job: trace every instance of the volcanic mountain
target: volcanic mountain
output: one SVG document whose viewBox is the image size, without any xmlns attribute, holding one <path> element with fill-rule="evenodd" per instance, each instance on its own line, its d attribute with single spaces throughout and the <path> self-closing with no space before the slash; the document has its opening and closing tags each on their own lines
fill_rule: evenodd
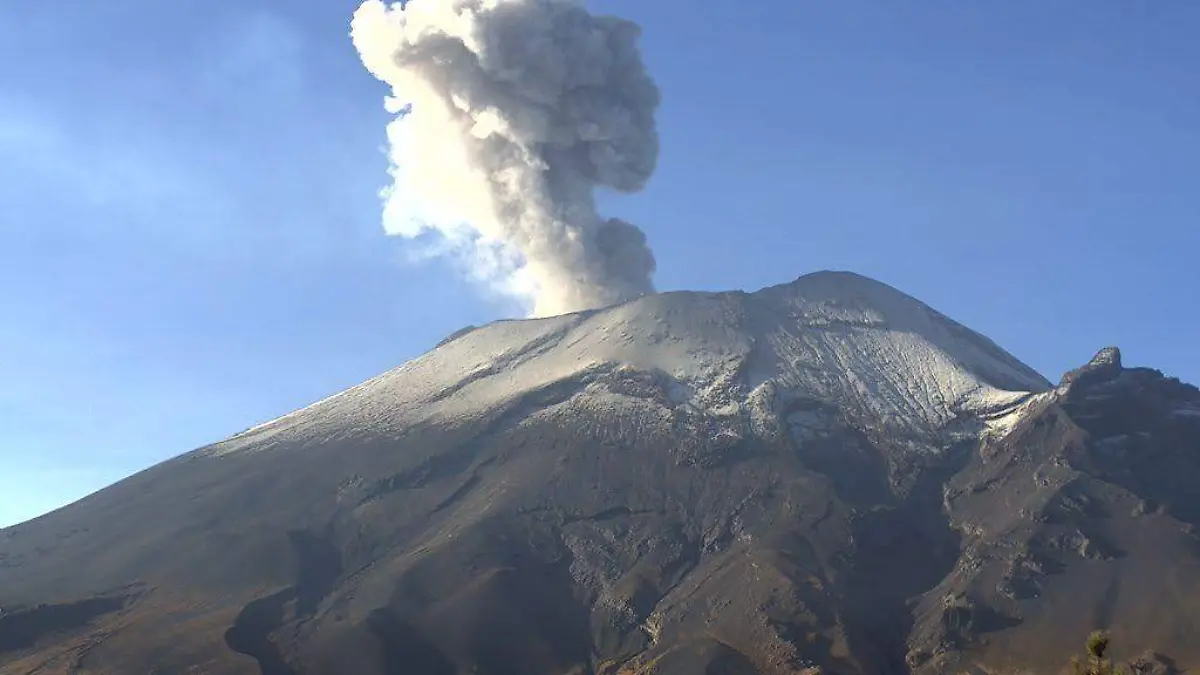
<svg viewBox="0 0 1200 675">
<path fill-rule="evenodd" d="M 823 272 L 753 293 L 664 293 L 599 310 L 536 320 L 503 321 L 458 332 L 419 359 L 304 409 L 161 464 L 44 517 L 0 531 L 0 673 L 479 675 L 725 675 L 1057 672 L 1093 628 L 1111 628 L 1120 659 L 1152 649 L 1170 656 L 1141 659 L 1148 673 L 1200 665 L 1200 391 L 1150 369 L 1125 368 L 1112 348 L 1054 385 L 983 337 L 884 284 L 848 273 Z"/>
</svg>

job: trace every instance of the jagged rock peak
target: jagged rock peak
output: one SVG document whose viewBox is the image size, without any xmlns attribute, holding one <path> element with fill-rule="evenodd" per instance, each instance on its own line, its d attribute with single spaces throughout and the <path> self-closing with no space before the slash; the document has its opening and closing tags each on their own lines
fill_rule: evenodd
<svg viewBox="0 0 1200 675">
<path fill-rule="evenodd" d="M 1095 368 L 1106 368 L 1120 370 L 1122 367 L 1121 353 L 1118 347 L 1114 346 L 1110 346 L 1102 349 L 1089 361 L 1088 367 Z"/>
<path fill-rule="evenodd" d="M 1109 380 L 1120 374 L 1123 370 L 1121 353 L 1118 347 L 1110 346 L 1102 349 L 1085 365 L 1068 372 L 1063 377 L 1059 387 L 1068 388 L 1086 382 L 1096 382 Z"/>
</svg>

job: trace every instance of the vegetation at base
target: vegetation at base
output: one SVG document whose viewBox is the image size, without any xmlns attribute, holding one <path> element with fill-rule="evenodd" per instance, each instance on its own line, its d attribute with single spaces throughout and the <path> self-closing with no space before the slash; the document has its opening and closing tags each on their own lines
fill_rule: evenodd
<svg viewBox="0 0 1200 675">
<path fill-rule="evenodd" d="M 1098 630 L 1089 635 L 1085 644 L 1085 654 L 1082 658 L 1076 657 L 1071 662 L 1073 675 L 1176 675 L 1179 671 L 1173 660 L 1155 652 L 1148 651 L 1122 665 L 1114 665 L 1111 653 L 1111 638 L 1107 631 Z"/>
<path fill-rule="evenodd" d="M 1085 646 L 1085 655 L 1083 659 L 1077 657 L 1072 660 L 1072 667 L 1074 675 L 1126 675 L 1127 670 L 1119 666 L 1115 668 L 1109 655 L 1110 637 L 1106 631 L 1094 631 L 1088 636 Z"/>
</svg>

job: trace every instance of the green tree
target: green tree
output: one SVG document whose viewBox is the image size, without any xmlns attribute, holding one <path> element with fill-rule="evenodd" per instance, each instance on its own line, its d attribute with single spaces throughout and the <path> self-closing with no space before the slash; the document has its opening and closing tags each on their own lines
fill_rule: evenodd
<svg viewBox="0 0 1200 675">
<path fill-rule="evenodd" d="M 1109 651 L 1111 639 L 1107 631 L 1094 631 L 1088 636 L 1085 646 L 1085 660 L 1077 658 L 1073 659 L 1072 664 L 1075 675 L 1125 675 L 1126 671 L 1121 667 L 1114 667 Z"/>
</svg>

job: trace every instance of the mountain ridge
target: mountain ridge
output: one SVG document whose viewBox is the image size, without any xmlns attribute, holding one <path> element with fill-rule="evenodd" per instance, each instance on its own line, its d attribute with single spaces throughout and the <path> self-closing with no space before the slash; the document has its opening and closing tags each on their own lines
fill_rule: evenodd
<svg viewBox="0 0 1200 675">
<path fill-rule="evenodd" d="M 663 340 L 691 338 L 686 349 L 715 351 L 724 357 L 753 357 L 751 341 L 731 337 L 741 323 L 770 323 L 752 302 L 761 297 L 775 306 L 786 305 L 789 295 L 816 299 L 794 309 L 790 321 L 809 322 L 808 329 L 881 328 L 898 333 L 915 330 L 910 325 L 888 326 L 889 317 L 863 304 L 868 300 L 891 308 L 900 318 L 927 312 L 931 327 L 943 329 L 937 336 L 942 344 L 950 344 L 959 336 L 974 349 L 972 366 L 984 365 L 985 374 L 1021 391 L 1047 389 L 1050 383 L 987 339 L 884 284 L 848 272 L 819 272 L 755 292 L 703 293 L 680 291 L 647 296 L 608 308 L 541 319 L 503 320 L 457 334 L 432 350 L 385 374 L 243 433 L 263 430 L 341 398 L 353 398 L 356 393 L 411 370 L 422 370 L 413 377 L 428 380 L 430 369 L 458 370 L 458 379 L 441 377 L 441 388 L 458 392 L 457 384 L 471 385 L 508 366 L 507 360 L 518 360 L 562 340 L 584 342 L 584 347 L 558 360 L 540 359 L 552 376 L 517 386 L 540 387 L 552 379 L 578 375 L 581 365 L 615 360 L 662 371 L 677 379 L 704 379 L 704 369 L 714 366 L 661 347 Z M 796 358 L 845 359 L 834 345 L 798 345 L 821 350 L 815 354 L 788 354 Z M 680 327 L 680 309 L 660 306 L 665 303 L 688 304 L 688 314 L 704 318 Z M 907 357 L 903 344 L 870 345 L 897 359 Z M 621 335 L 588 341 L 578 333 L 596 329 Z M 902 378 L 894 372 L 878 373 L 880 380 L 896 385 Z M 749 326 L 746 332 L 759 337 L 777 326 Z M 960 364 L 938 362 L 917 366 L 951 368 Z M 947 383 L 969 390 L 975 382 Z M 774 353 L 759 356 L 778 358 Z M 768 380 L 773 372 L 759 377 Z M 634 342 L 639 349 L 626 348 Z M 797 348 L 795 341 L 786 348 Z"/>
<path fill-rule="evenodd" d="M 832 673 L 1016 672 L 1059 666 L 1095 623 L 1114 624 L 1117 644 L 1166 650 L 1183 667 L 1200 665 L 1190 607 L 1200 606 L 1200 492 L 1185 479 L 1200 463 L 1200 392 L 1151 370 L 1124 368 L 1117 350 L 1105 350 L 1055 386 L 987 339 L 887 285 L 850 273 L 822 272 L 753 293 L 667 293 L 563 317 L 494 323 L 464 331 L 395 370 L 220 442 L 174 458 L 63 509 L 0 533 L 0 673 L 41 672 L 356 673 L 544 673 L 551 674 Z"/>
</svg>

